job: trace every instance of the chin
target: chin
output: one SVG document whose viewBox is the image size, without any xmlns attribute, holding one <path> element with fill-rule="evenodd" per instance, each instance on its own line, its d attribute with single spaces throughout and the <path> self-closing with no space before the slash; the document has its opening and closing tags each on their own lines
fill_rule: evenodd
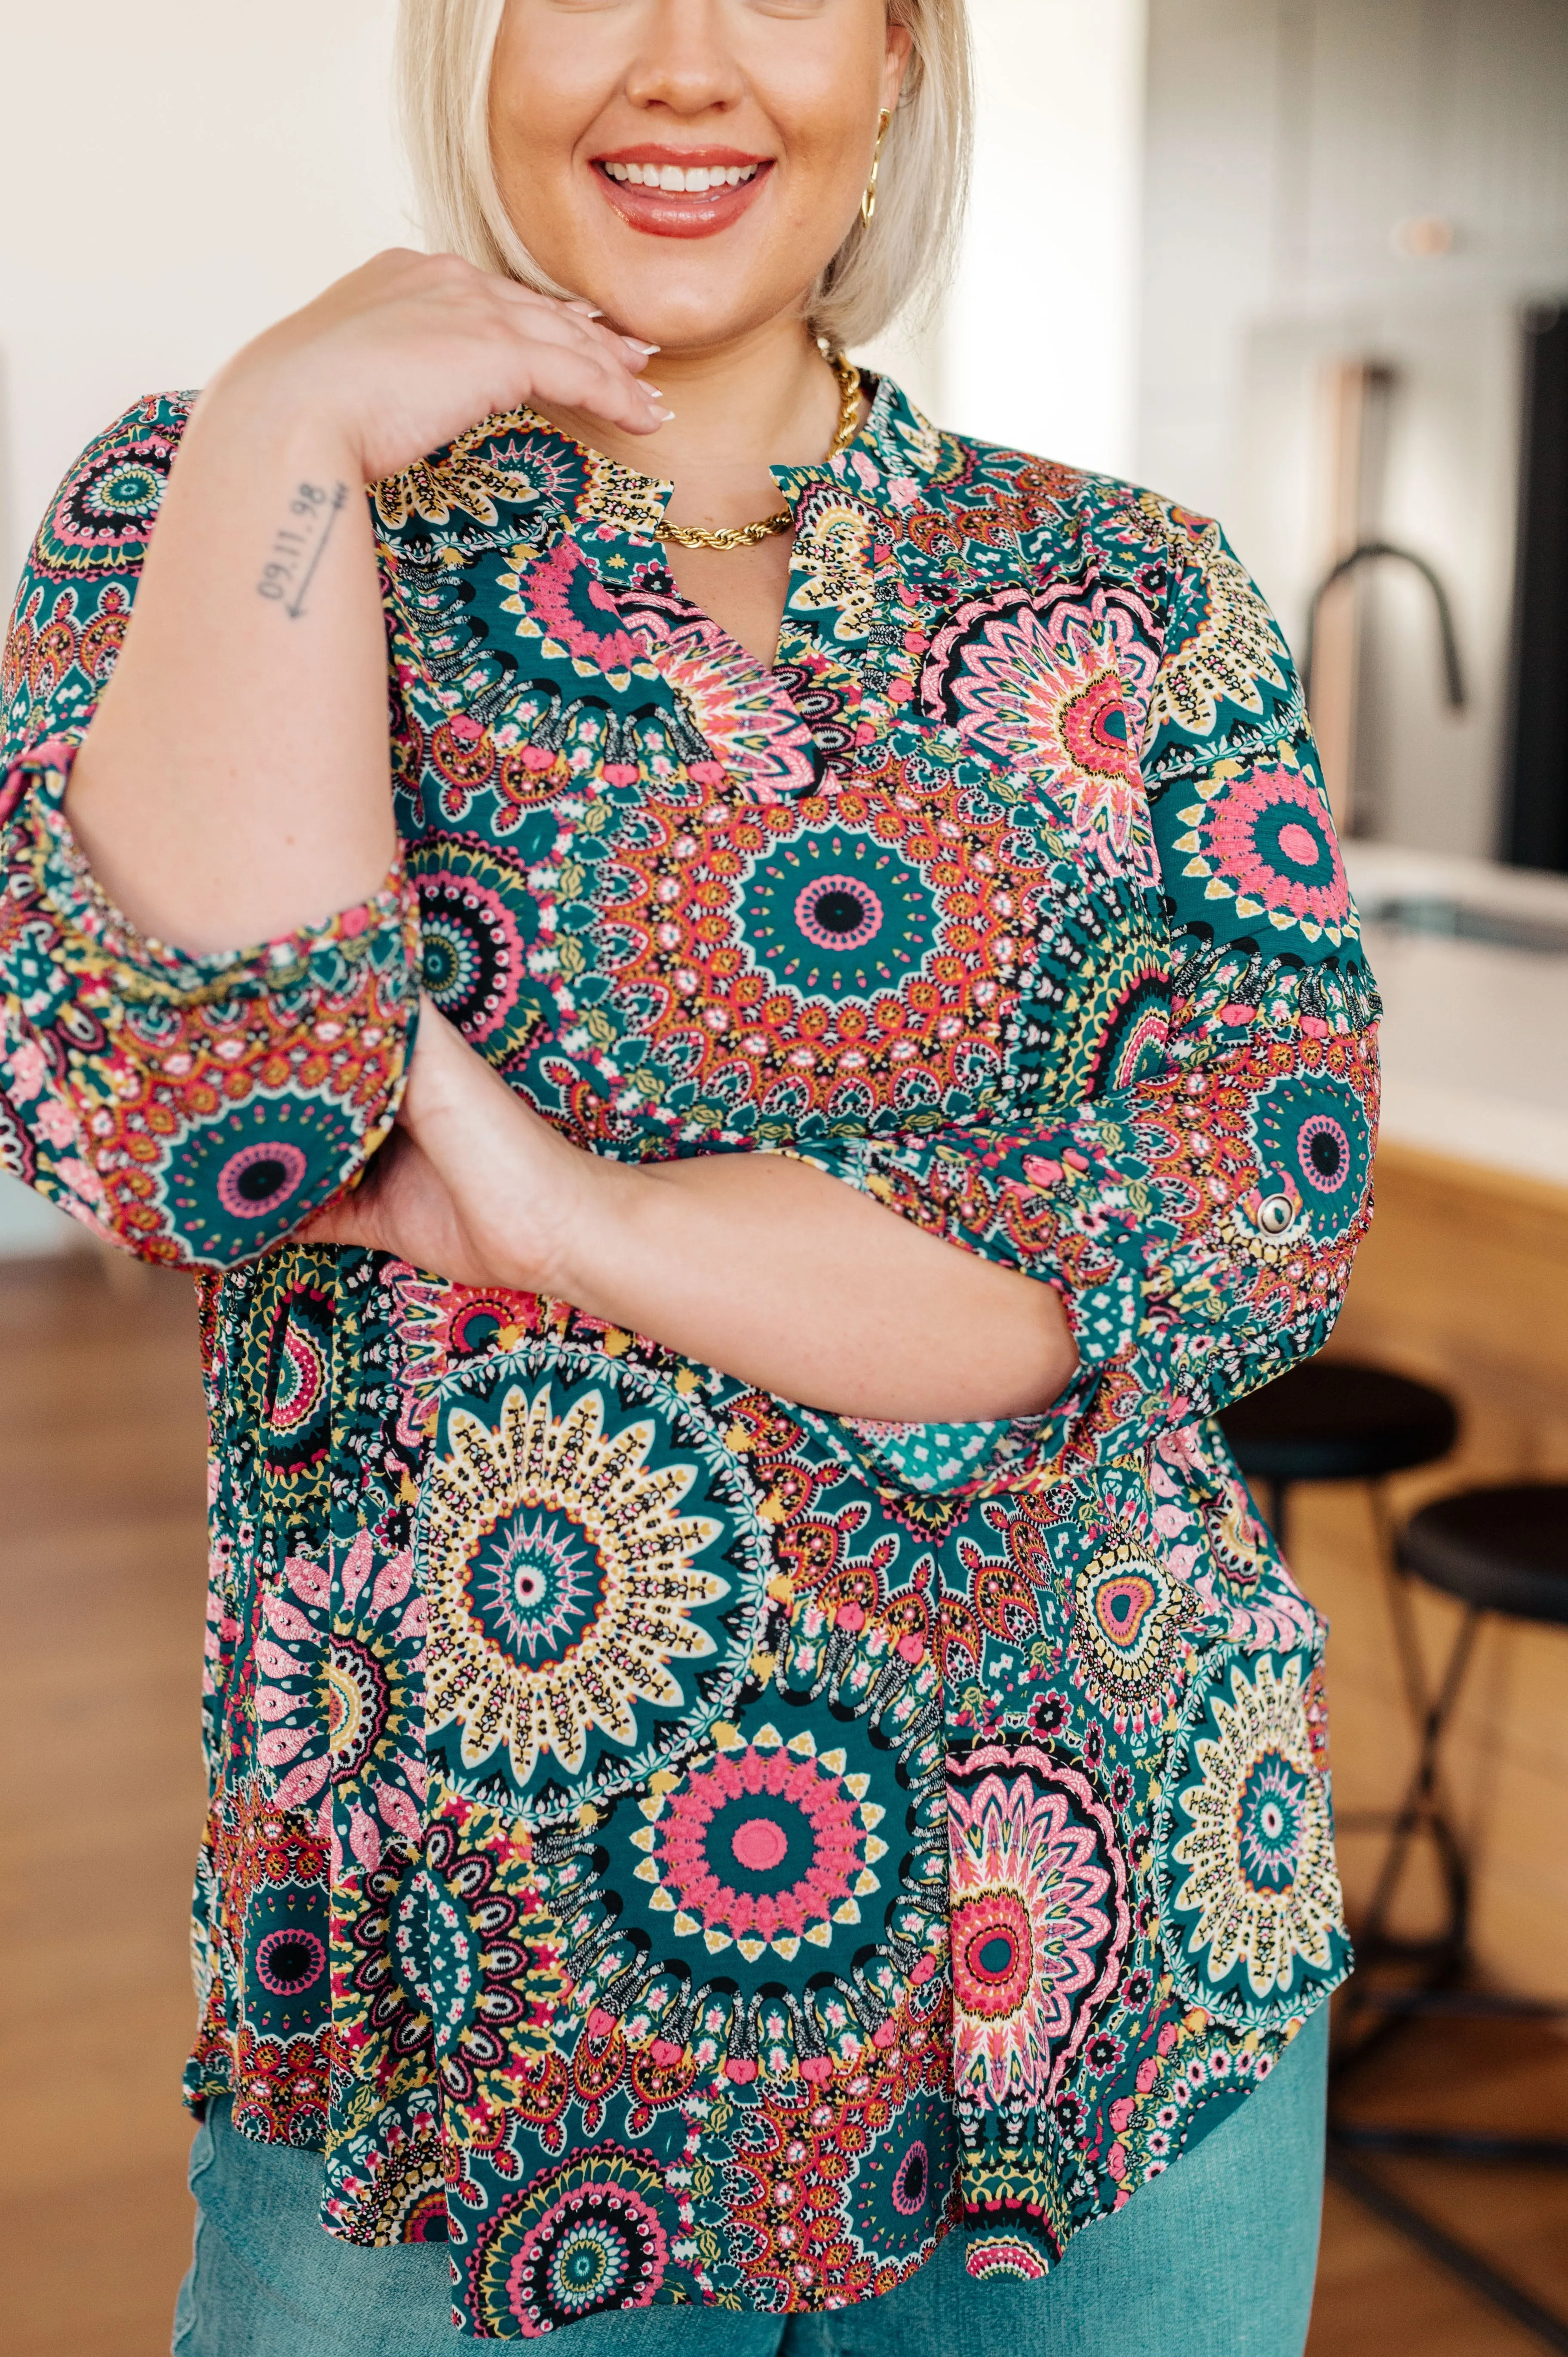
<svg viewBox="0 0 1568 2357">
<path fill-rule="evenodd" d="M 736 285 L 735 274 L 708 264 L 698 270 L 604 270 L 591 298 L 601 305 L 618 329 L 660 346 L 661 353 L 710 350 L 736 340 L 779 317 L 800 312 L 801 298 L 774 288 L 748 289 Z"/>
<path fill-rule="evenodd" d="M 802 316 L 807 290 L 818 273 L 817 239 L 808 234 L 768 194 L 726 228 L 702 238 L 653 235 L 610 213 L 596 194 L 591 217 L 574 219 L 573 260 L 553 274 L 588 296 L 618 329 L 673 352 L 712 350 L 778 320 Z"/>
</svg>

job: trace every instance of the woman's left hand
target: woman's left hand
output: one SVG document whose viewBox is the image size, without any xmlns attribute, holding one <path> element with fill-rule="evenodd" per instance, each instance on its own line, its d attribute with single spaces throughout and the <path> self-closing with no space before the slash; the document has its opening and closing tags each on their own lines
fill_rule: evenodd
<svg viewBox="0 0 1568 2357">
<path fill-rule="evenodd" d="M 359 1186 L 314 1218 L 298 1233 L 302 1243 L 353 1245 L 393 1254 L 422 1269 L 467 1286 L 500 1284 L 518 1290 L 551 1293 L 578 1207 L 603 1166 L 570 1144 L 519 1099 L 426 997 L 423 997 L 409 1080 L 393 1133 L 371 1161 Z"/>
</svg>

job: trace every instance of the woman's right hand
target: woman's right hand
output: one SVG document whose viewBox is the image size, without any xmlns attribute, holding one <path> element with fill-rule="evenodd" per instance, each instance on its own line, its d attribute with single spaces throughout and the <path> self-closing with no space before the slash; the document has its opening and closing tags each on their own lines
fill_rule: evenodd
<svg viewBox="0 0 1568 2357">
<path fill-rule="evenodd" d="M 372 483 L 414 462 L 489 414 L 532 404 L 575 410 L 636 435 L 656 432 L 667 414 L 656 392 L 640 381 L 650 349 L 606 328 L 586 304 L 551 298 L 453 256 L 394 249 L 381 253 L 246 345 L 220 371 L 203 398 L 202 412 L 234 410 L 261 397 L 271 409 L 297 409 L 338 430 L 361 481 Z"/>
</svg>

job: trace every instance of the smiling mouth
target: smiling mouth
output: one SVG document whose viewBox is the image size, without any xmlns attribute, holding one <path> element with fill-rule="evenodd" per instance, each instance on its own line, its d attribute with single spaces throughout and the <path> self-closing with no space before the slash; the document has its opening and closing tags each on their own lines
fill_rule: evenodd
<svg viewBox="0 0 1568 2357">
<path fill-rule="evenodd" d="M 771 159 L 737 156 L 734 151 L 710 150 L 684 159 L 665 148 L 602 156 L 595 160 L 595 178 L 608 200 L 628 227 L 645 233 L 686 238 L 705 236 L 725 229 L 747 210 L 772 167 Z"/>
<path fill-rule="evenodd" d="M 600 168 L 615 182 L 658 190 L 665 194 L 703 194 L 748 183 L 763 167 L 758 164 L 685 167 L 671 164 L 606 161 Z"/>
</svg>

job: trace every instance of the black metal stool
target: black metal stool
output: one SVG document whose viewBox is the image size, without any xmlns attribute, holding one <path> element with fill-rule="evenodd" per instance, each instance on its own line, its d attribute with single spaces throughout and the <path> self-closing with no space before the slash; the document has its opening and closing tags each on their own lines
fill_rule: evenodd
<svg viewBox="0 0 1568 2357">
<path fill-rule="evenodd" d="M 1458 1599 L 1466 1609 L 1435 1691 L 1424 1706 L 1417 1762 L 1358 1943 L 1363 1969 L 1343 1996 L 1335 2092 L 1402 2027 L 1421 2017 L 1556 2018 L 1568 2008 L 1466 1987 L 1470 1889 L 1466 1863 L 1441 1803 L 1439 1758 L 1483 1617 L 1568 1627 L 1568 1482 L 1473 1489 L 1434 1502 L 1415 1514 L 1398 1544 L 1402 1572 Z M 1552 2349 L 1568 2353 L 1568 2319 L 1541 2306 L 1522 2287 L 1417 2210 L 1351 2157 L 1357 2151 L 1505 2164 L 1568 2167 L 1568 2138 L 1511 2136 L 1483 2130 L 1418 2130 L 1380 2122 L 1345 2119 L 1335 2106 L 1330 2118 L 1330 2169 L 1340 2183 Z M 1386 1935 L 1387 1918 L 1413 1839 L 1423 1830 L 1433 1836 L 1444 1871 L 1448 1918 L 1440 1937 L 1418 1949 Z M 1412 1986 L 1380 1987 L 1373 1969 L 1380 1957 L 1423 1955 L 1427 1969 Z M 1381 2014 L 1380 2026 L 1346 2049 L 1343 2034 L 1359 2016 Z"/>
<path fill-rule="evenodd" d="M 1278 1544 L 1284 1547 L 1289 1491 L 1299 1482 L 1355 1481 L 1376 1485 L 1389 1475 L 1436 1461 L 1452 1448 L 1459 1426 L 1453 1405 L 1440 1390 L 1380 1368 L 1350 1360 L 1317 1358 L 1305 1361 L 1223 1412 L 1219 1421 L 1248 1483 L 1266 1492 L 1266 1518 Z M 1380 1493 L 1373 1492 L 1386 1549 L 1389 1533 Z"/>
<path fill-rule="evenodd" d="M 1465 1491 L 1422 1510 L 1395 1546 L 1380 1483 L 1387 1475 L 1436 1461 L 1454 1445 L 1458 1422 L 1451 1402 L 1432 1387 L 1361 1362 L 1323 1358 L 1304 1363 L 1225 1412 L 1220 1420 L 1243 1475 L 1267 1496 L 1267 1520 L 1283 1547 L 1291 1488 L 1301 1481 L 1355 1480 L 1368 1484 L 1391 1584 L 1391 1602 L 1406 1695 L 1419 1736 L 1417 1763 L 1400 1809 L 1360 1813 L 1342 1826 L 1389 1825 L 1392 1835 L 1366 1920 L 1357 1932 L 1359 1971 L 1342 1995 L 1331 2084 L 1335 2092 L 1400 2029 L 1422 2016 L 1554 2018 L 1563 2008 L 1467 1988 L 1470 1885 L 1466 1862 L 1440 1794 L 1440 1754 L 1484 1613 L 1533 1622 L 1568 1623 L 1568 1485 L 1529 1485 Z M 1436 2223 L 1355 2157 L 1360 2151 L 1520 2164 L 1568 2165 L 1568 2140 L 1402 2128 L 1390 2124 L 1346 2120 L 1331 2103 L 1328 2169 L 1343 2189 L 1552 2348 L 1568 2356 L 1568 2321 L 1540 2304 L 1524 2287 Z M 1423 1835 L 1434 1844 L 1446 1895 L 1446 1920 L 1435 1938 L 1416 1942 L 1390 1936 L 1386 1921 L 1414 1841 Z M 1409 1593 L 1412 1578 L 1456 1597 L 1466 1609 L 1434 1695 L 1429 1695 Z M 1376 1964 L 1392 1961 L 1418 1967 L 1419 1978 L 1402 1987 L 1379 1982 Z M 1359 2017 L 1381 2016 L 1370 2034 L 1346 2038 Z"/>
</svg>

